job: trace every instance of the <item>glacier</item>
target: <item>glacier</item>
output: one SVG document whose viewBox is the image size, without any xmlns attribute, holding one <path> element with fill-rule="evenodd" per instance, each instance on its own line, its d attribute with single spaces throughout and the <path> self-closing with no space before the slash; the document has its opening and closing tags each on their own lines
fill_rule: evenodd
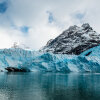
<svg viewBox="0 0 100 100">
<path fill-rule="evenodd" d="M 47 52 L 34 51 L 26 50 L 20 48 L 16 48 L 2 49 L 0 51 L 0 70 L 3 71 L 8 71 L 4 69 L 8 67 L 20 68 L 19 69 L 23 68 L 28 69 L 31 71 L 35 71 L 52 72 L 100 72 L 100 46 L 96 46 L 96 47 L 90 49 L 84 52 L 79 55 L 75 55 L 59 54 L 55 54 Z"/>
</svg>

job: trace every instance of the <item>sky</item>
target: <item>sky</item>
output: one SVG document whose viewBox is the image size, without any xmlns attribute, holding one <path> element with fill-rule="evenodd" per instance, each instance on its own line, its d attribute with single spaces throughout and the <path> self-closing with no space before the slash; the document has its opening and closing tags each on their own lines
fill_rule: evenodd
<svg viewBox="0 0 100 100">
<path fill-rule="evenodd" d="M 75 25 L 81 26 L 84 23 L 89 23 L 93 28 L 93 29 L 99 33 L 100 33 L 100 27 L 99 29 L 100 23 L 100 0 L 0 0 L 0 49 L 5 48 L 9 48 L 14 44 L 12 43 L 17 42 L 19 45 L 24 44 L 33 50 L 37 50 L 41 48 L 51 39 L 53 39 L 60 34 L 70 26 Z"/>
</svg>

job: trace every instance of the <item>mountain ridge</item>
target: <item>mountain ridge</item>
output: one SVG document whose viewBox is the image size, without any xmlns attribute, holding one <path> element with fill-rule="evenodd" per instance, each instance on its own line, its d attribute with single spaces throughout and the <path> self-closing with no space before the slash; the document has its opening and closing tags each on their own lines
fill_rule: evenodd
<svg viewBox="0 0 100 100">
<path fill-rule="evenodd" d="M 47 42 L 46 46 L 45 46 L 40 50 L 42 51 L 51 52 L 55 54 L 73 54 L 78 55 L 87 50 L 94 47 L 99 45 L 100 43 L 100 33 L 99 35 L 96 31 L 95 32 L 92 28 L 88 23 L 83 24 L 81 27 L 75 26 L 77 25 L 71 26 L 61 34 L 57 37 L 55 39 L 51 39 L 51 40 Z"/>
</svg>

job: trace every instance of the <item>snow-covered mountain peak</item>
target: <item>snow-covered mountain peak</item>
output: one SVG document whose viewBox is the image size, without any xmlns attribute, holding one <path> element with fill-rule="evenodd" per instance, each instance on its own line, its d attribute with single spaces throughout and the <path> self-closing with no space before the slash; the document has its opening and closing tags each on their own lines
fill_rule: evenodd
<svg viewBox="0 0 100 100">
<path fill-rule="evenodd" d="M 74 31 L 78 29 L 79 27 L 75 25 L 74 26 L 70 26 L 67 30 L 68 31 Z"/>
<path fill-rule="evenodd" d="M 91 26 L 87 23 L 84 24 L 80 27 L 79 27 L 75 25 L 70 27 L 57 37 L 53 40 L 52 41 L 50 40 L 47 44 L 42 50 L 42 51 L 51 52 L 58 54 L 73 54 L 78 55 L 84 51 L 85 51 L 91 48 L 99 45 L 100 43 L 100 34 L 99 34 L 93 30 Z"/>
<path fill-rule="evenodd" d="M 91 29 L 92 31 L 92 27 L 87 23 L 85 23 L 81 26 L 85 29 Z"/>
</svg>

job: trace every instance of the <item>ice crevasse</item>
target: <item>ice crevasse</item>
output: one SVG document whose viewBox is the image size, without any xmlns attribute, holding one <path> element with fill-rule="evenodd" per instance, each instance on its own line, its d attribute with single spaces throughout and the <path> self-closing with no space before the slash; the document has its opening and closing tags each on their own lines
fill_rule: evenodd
<svg viewBox="0 0 100 100">
<path fill-rule="evenodd" d="M 59 54 L 55 54 L 47 52 L 32 51 L 26 50 L 19 48 L 2 49 L 0 51 L 0 70 L 5 71 L 6 71 L 5 68 L 10 67 L 21 68 L 25 68 L 30 70 L 31 71 L 38 71 L 55 72 L 100 72 L 100 46 L 96 46 L 96 47 L 90 49 L 84 52 L 79 55 L 73 55 Z"/>
</svg>

